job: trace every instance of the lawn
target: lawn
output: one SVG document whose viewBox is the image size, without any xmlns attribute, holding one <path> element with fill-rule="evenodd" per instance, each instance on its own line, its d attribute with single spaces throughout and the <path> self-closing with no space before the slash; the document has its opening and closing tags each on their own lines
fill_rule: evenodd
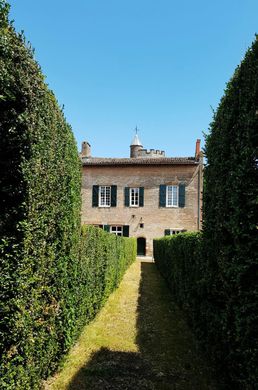
<svg viewBox="0 0 258 390">
<path fill-rule="evenodd" d="M 128 270 L 120 286 L 110 297 L 105 306 L 97 316 L 93 322 L 85 327 L 77 343 L 67 356 L 61 370 L 44 384 L 46 390 L 59 390 L 66 389 L 71 390 L 140 389 L 219 390 L 218 386 L 212 377 L 211 368 L 198 352 L 194 338 L 186 323 L 183 315 L 174 303 L 166 286 L 152 262 L 137 260 Z"/>
</svg>

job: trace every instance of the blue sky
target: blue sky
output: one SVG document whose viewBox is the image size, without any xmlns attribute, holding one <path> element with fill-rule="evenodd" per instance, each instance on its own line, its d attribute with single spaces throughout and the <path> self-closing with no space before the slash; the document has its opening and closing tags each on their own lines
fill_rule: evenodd
<svg viewBox="0 0 258 390">
<path fill-rule="evenodd" d="M 90 141 L 93 156 L 116 157 L 126 157 L 129 153 L 129 146 L 134 134 L 136 124 L 140 129 L 139 136 L 145 148 L 165 149 L 167 156 L 190 156 L 194 154 L 196 138 L 201 138 L 204 146 L 202 131 L 207 132 L 212 118 L 212 108 L 216 109 L 228 81 L 258 32 L 258 0 L 220 0 L 214 1 L 194 0 L 155 0 L 74 0 L 73 2 L 65 0 L 11 0 L 11 15 L 17 31 L 24 30 L 26 37 L 35 49 L 35 55 L 42 68 L 49 86 L 54 92 L 65 113 L 67 120 L 72 126 L 79 147 L 83 140 Z"/>
</svg>

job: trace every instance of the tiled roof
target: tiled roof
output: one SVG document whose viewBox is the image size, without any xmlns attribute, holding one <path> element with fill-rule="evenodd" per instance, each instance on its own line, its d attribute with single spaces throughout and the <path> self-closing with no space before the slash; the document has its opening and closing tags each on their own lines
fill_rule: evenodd
<svg viewBox="0 0 258 390">
<path fill-rule="evenodd" d="M 97 158 L 89 157 L 91 158 L 81 157 L 81 159 L 83 166 L 94 166 L 98 165 L 102 166 L 119 165 L 196 165 L 200 162 L 193 157 L 175 157 L 147 158 Z"/>
</svg>

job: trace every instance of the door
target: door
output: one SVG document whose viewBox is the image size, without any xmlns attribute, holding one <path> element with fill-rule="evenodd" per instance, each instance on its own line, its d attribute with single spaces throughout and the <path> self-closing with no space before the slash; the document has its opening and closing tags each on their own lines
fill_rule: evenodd
<svg viewBox="0 0 258 390">
<path fill-rule="evenodd" d="M 137 255 L 141 256 L 145 256 L 146 254 L 146 239 L 144 237 L 141 237 L 137 238 Z"/>
</svg>

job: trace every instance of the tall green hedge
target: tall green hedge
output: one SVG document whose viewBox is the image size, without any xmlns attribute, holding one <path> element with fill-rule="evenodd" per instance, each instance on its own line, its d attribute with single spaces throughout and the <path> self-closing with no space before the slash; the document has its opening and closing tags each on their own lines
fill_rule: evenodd
<svg viewBox="0 0 258 390">
<path fill-rule="evenodd" d="M 212 122 L 209 135 L 206 141 L 206 148 L 207 166 L 205 172 L 206 185 L 204 195 L 204 236 L 206 252 L 208 277 L 210 281 L 210 293 L 213 309 L 209 314 L 209 319 L 214 325 L 209 331 L 209 338 L 220 346 L 217 352 L 218 360 L 225 356 L 231 375 L 240 385 L 247 386 L 257 383 L 258 373 L 258 197 L 258 37 L 257 37 L 230 81 Z"/>
<path fill-rule="evenodd" d="M 105 232 L 101 229 L 89 226 L 83 226 L 82 231 L 82 235 L 80 243 L 79 262 L 79 267 L 77 273 L 76 285 L 74 286 L 78 300 L 77 309 L 78 325 L 81 320 L 82 326 L 85 322 L 85 318 L 89 321 L 98 311 L 112 291 L 118 286 L 127 268 L 136 258 L 136 242 L 135 238 L 120 237 Z"/>
<path fill-rule="evenodd" d="M 32 50 L 26 44 L 23 36 L 15 32 L 13 27 L 8 21 L 8 6 L 1 0 L 0 5 L 0 172 L 0 250 L 1 272 L 0 307 L 0 353 L 1 359 L 0 388 L 34 388 L 40 376 L 44 376 L 53 369 L 56 360 L 69 345 L 75 331 L 74 325 L 68 331 L 67 322 L 75 320 L 72 311 L 74 301 L 70 284 L 75 272 L 74 262 L 77 258 L 77 249 L 80 237 L 80 214 L 81 202 L 80 197 L 81 183 L 80 166 L 76 144 L 71 129 L 57 103 L 53 94 L 46 85 L 40 68 L 34 59 Z"/>
<path fill-rule="evenodd" d="M 102 232 L 81 232 L 80 220 L 81 198 L 81 169 L 76 144 L 70 127 L 67 123 L 52 92 L 48 89 L 39 66 L 34 59 L 32 51 L 21 34 L 17 34 L 8 20 L 9 7 L 4 0 L 0 0 L 0 217 L 0 389 L 38 389 L 41 378 L 48 376 L 55 369 L 60 358 L 68 349 L 77 335 L 83 323 L 87 322 L 93 316 L 120 279 L 125 269 L 135 254 L 135 243 L 131 240 L 127 241 L 106 235 Z"/>
<path fill-rule="evenodd" d="M 258 184 L 258 39 L 256 39 L 230 81 L 211 125 L 210 133 L 206 141 L 206 150 L 207 164 L 205 171 L 204 212 L 203 237 L 199 235 L 179 235 L 173 238 L 158 240 L 154 242 L 154 256 L 159 268 L 167 280 L 178 302 L 186 311 L 193 327 L 207 353 L 216 363 L 220 371 L 234 388 L 247 389 L 257 389 L 258 365 Z"/>
</svg>

